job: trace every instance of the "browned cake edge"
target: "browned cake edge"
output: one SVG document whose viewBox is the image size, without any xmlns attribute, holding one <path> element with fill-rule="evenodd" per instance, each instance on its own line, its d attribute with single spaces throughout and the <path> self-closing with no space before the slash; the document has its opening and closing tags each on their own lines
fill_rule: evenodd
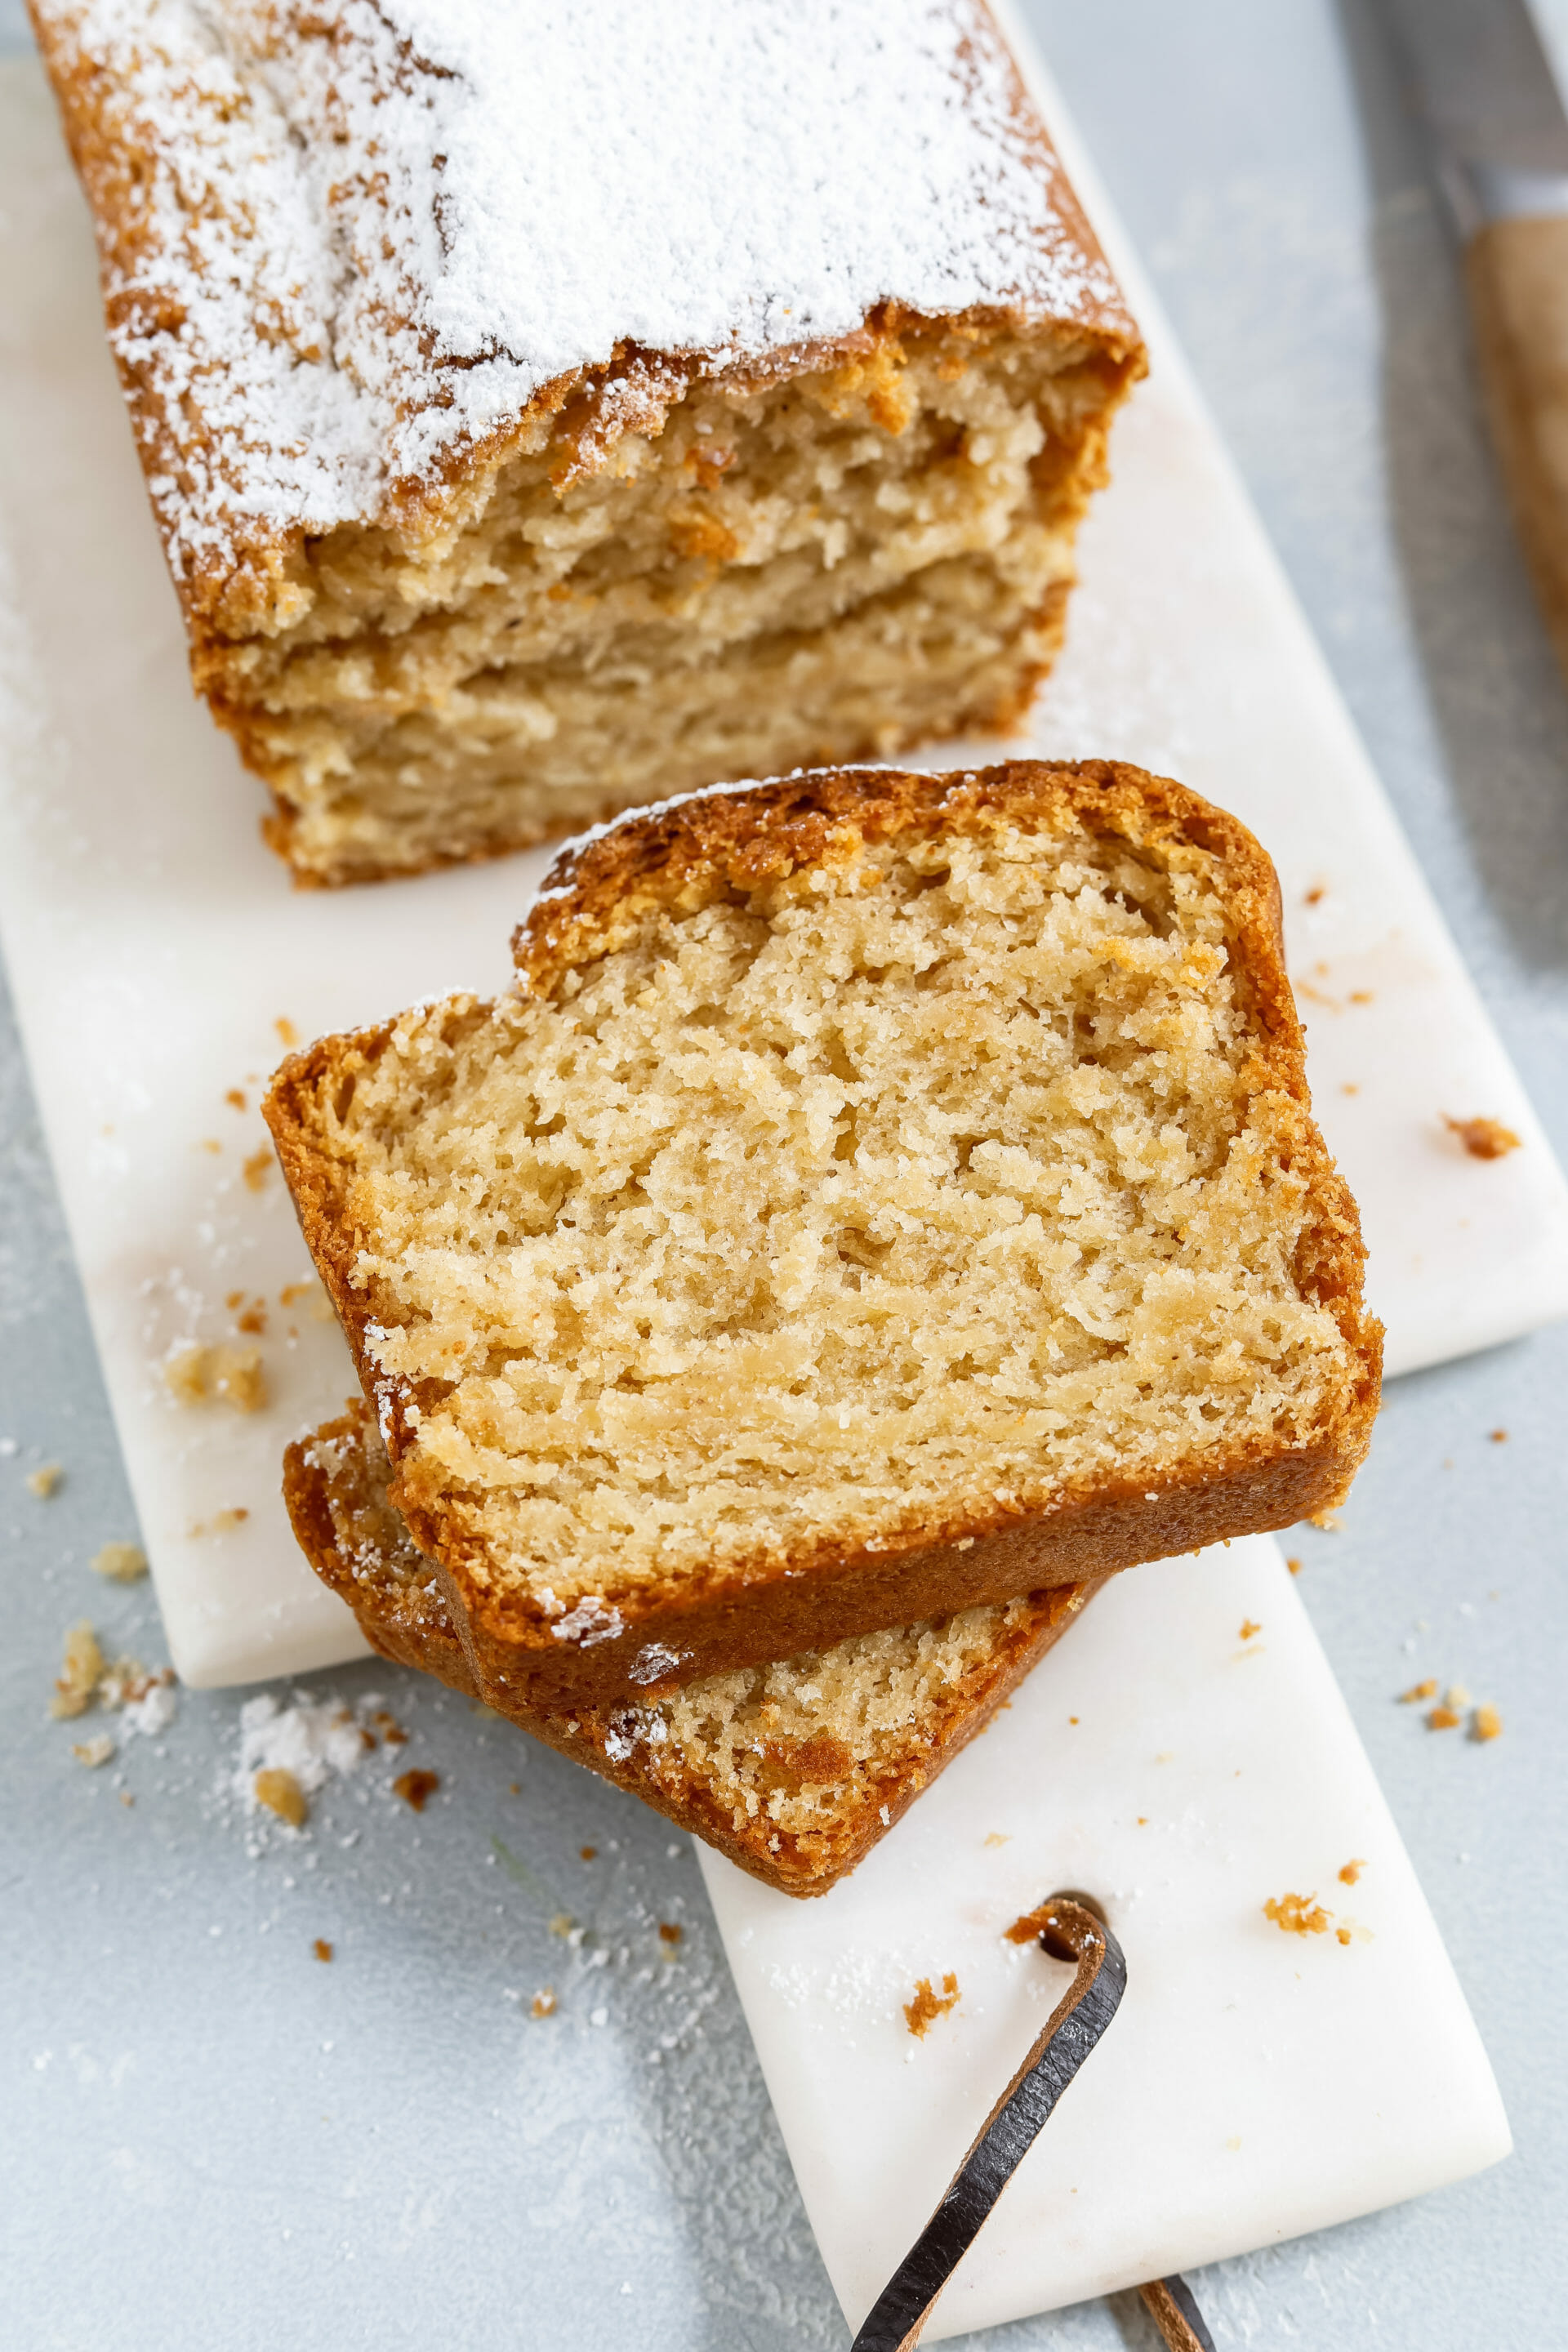
<svg viewBox="0 0 1568 2352">
<path fill-rule="evenodd" d="M 351 1607 L 371 1647 L 389 1661 L 430 1673 L 467 1696 L 480 1698 L 526 1732 L 640 1799 L 764 1883 L 795 1896 L 818 1895 L 856 1867 L 921 1793 L 985 1725 L 1027 1672 L 1061 1636 L 1100 1584 L 1057 1589 L 1031 1597 L 1018 1621 L 1001 1629 L 988 1656 L 952 1685 L 919 1760 L 858 1766 L 829 1827 L 804 1834 L 778 1830 L 763 1817 L 740 1829 L 697 1774 L 675 1759 L 669 1748 L 623 1740 L 614 1742 L 615 1712 L 603 1709 L 542 1710 L 478 1678 L 441 1597 L 387 1580 L 379 1582 L 358 1577 L 340 1549 L 331 1506 L 331 1479 L 311 1454 L 323 1442 L 347 1441 L 364 1461 L 370 1412 L 355 1398 L 342 1417 L 288 1447 L 284 1459 L 283 1494 L 297 1539 L 315 1571 Z"/>
<path fill-rule="evenodd" d="M 686 1679 L 831 1645 L 846 1637 L 1089 1579 L 1242 1535 L 1276 1529 L 1339 1504 L 1365 1454 L 1379 1400 L 1382 1330 L 1362 1299 L 1363 1244 L 1356 1208 L 1311 1119 L 1302 1034 L 1283 961 L 1278 883 L 1269 859 L 1245 826 L 1178 784 L 1117 762 L 1013 762 L 950 775 L 858 768 L 802 774 L 743 790 L 697 795 L 627 817 L 563 852 L 513 944 L 522 989 L 547 997 L 568 970 L 614 950 L 655 907 L 732 891 L 742 896 L 795 866 L 847 863 L 860 839 L 1074 821 L 1142 848 L 1192 845 L 1221 859 L 1233 919 L 1237 991 L 1259 1030 L 1254 1093 L 1288 1097 L 1298 1113 L 1293 1170 L 1308 1175 L 1315 1213 L 1299 1245 L 1295 1273 L 1303 1296 L 1332 1313 L 1357 1365 L 1350 1389 L 1331 1402 L 1310 1444 L 1248 1442 L 1155 1475 L 1067 1481 L 1045 1514 L 1006 1509 L 889 1538 L 877 1551 L 845 1548 L 829 1530 L 789 1557 L 733 1563 L 683 1582 L 675 1606 L 650 1594 L 616 1601 L 624 1630 L 581 1647 L 556 1640 L 539 1604 L 484 1590 L 464 1573 L 472 1542 L 440 1493 L 396 1476 L 392 1493 L 419 1547 L 436 1560 L 472 1664 L 483 1682 L 543 1706 L 634 1700 L 660 1686 L 649 1645 L 676 1661 L 662 1679 Z M 384 1049 L 395 1023 L 321 1041 L 280 1066 L 263 1106 L 309 1247 L 333 1300 L 396 1471 L 411 1441 L 405 1406 L 429 1407 L 445 1391 L 434 1382 L 403 1395 L 370 1361 L 364 1335 L 372 1307 L 351 1279 L 363 1239 L 353 1225 L 344 1170 L 326 1141 L 319 1109 Z M 450 999 L 447 1016 L 458 1027 L 486 1015 L 475 999 Z"/>
<path fill-rule="evenodd" d="M 174 285 L 189 257 L 163 256 L 142 191 L 155 174 L 159 140 L 142 117 L 133 115 L 74 20 L 28 1 L 36 35 L 94 225 L 106 320 L 151 502 L 185 619 L 194 682 L 276 801 L 264 830 L 272 847 L 288 859 L 295 814 L 279 786 L 280 771 L 248 719 L 242 645 L 271 624 L 312 532 L 307 521 L 246 511 L 212 490 L 205 546 L 183 559 L 176 551 L 174 514 L 198 457 L 209 484 L 222 478 L 218 439 L 203 417 L 199 392 L 176 405 L 166 397 L 167 342 L 179 341 L 185 317 Z M 1089 345 L 1105 397 L 1077 435 L 1037 464 L 1037 514 L 1074 523 L 1106 477 L 1105 445 L 1111 415 L 1147 366 L 1139 331 L 1119 295 L 1058 317 L 1036 302 L 932 314 L 890 301 L 876 306 L 850 334 L 739 359 L 727 350 L 650 351 L 626 341 L 604 364 L 584 365 L 552 379 L 494 431 L 446 451 L 422 474 L 388 480 L 379 509 L 359 521 L 422 534 L 460 499 L 466 487 L 551 419 L 559 486 L 597 468 L 606 454 L 602 418 L 614 414 L 622 431 L 658 435 L 668 412 L 699 381 L 721 379 L 745 392 L 825 368 L 854 366 L 874 373 L 899 361 L 908 341 L 955 335 L 978 342 L 1003 331 Z M 1051 183 L 1053 205 L 1083 282 L 1111 278 L 1105 258 L 998 31 L 997 44 L 1009 62 L 1014 118 Z M 1008 728 L 1024 710 L 1060 643 L 1069 583 L 1055 584 L 1030 623 L 1047 638 L 1047 656 L 1020 672 L 1010 696 L 953 709 L 942 732 Z M 327 887 L 489 858 L 550 837 L 550 828 L 523 826 L 482 846 L 385 868 L 359 863 L 334 874 L 295 869 L 300 887 Z M 837 759 L 898 747 L 882 740 L 824 748 Z M 430 402 L 439 405 L 443 385 L 433 372 Z"/>
</svg>

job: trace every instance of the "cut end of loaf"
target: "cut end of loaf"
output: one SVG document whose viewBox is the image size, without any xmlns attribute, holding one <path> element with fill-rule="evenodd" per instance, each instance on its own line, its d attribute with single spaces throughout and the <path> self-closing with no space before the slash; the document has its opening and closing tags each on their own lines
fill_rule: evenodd
<svg viewBox="0 0 1568 2352">
<path fill-rule="evenodd" d="M 271 833 L 302 882 L 333 885 L 479 857 L 551 838 L 626 806 L 738 774 L 776 773 L 805 760 L 859 758 L 970 728 L 1010 725 L 1057 654 L 1079 518 L 1104 473 L 1105 432 L 1139 360 L 1082 331 L 911 322 L 877 327 L 856 355 L 756 383 L 699 380 L 590 471 L 574 464 L 574 413 L 532 421 L 438 511 L 337 530 L 300 558 L 296 618 L 264 638 L 210 642 L 197 674 L 279 803 Z"/>
</svg>

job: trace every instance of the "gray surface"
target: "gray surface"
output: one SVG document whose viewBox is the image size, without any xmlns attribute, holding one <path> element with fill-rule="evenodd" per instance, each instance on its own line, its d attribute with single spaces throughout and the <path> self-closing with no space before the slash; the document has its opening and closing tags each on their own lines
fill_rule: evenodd
<svg viewBox="0 0 1568 2352">
<path fill-rule="evenodd" d="M 85 1564 L 101 1540 L 132 1532 L 128 1502 L 77 1286 L 13 1038 L 0 1044 L 0 1428 L 20 1449 L 0 1462 L 10 1633 L 0 1660 L 4 1994 L 0 2219 L 7 2342 L 30 2347 L 524 2347 L 710 2352 L 846 2344 L 754 2067 L 689 1853 L 639 1808 L 413 1676 L 369 1667 L 316 1678 L 321 1692 L 384 1691 L 446 1786 L 421 1819 L 387 1795 L 382 1757 L 323 1801 L 304 1844 L 255 1854 L 220 1781 L 237 1757 L 237 1696 L 187 1694 L 166 1739 L 130 1742 L 122 1789 L 70 1761 L 71 1727 L 43 1720 L 63 1625 L 91 1613 L 110 1646 L 163 1654 L 150 1597 L 103 1587 Z M 1568 707 L 1530 603 L 1478 426 L 1450 254 L 1365 0 L 1035 1 L 1043 43 L 1164 297 L 1472 968 L 1561 1150 L 1568 1150 Z M 1426 1885 L 1497 2066 L 1519 2144 L 1510 2165 L 1423 2203 L 1207 2273 L 1197 2283 L 1219 2343 L 1444 2351 L 1560 2341 L 1568 2146 L 1560 2095 L 1565 1915 L 1558 1809 L 1568 1751 L 1558 1667 L 1568 1623 L 1562 1573 L 1568 1332 L 1558 1331 L 1395 1387 L 1342 1532 L 1301 1531 L 1302 1586 Z M 1506 1736 L 1488 1748 L 1427 1732 L 1391 1695 L 1422 1674 L 1459 1678 L 1502 1709 Z M 1138 2307 L 1095 2305 L 996 2333 L 997 2347 L 1152 2346 Z M 68 1473 L 52 1502 L 33 1499 L 22 1474 L 46 1457 Z M 547 2023 L 505 1995 L 550 1982 L 563 2005 Z M 575 1955 L 547 1929 L 556 1903 L 592 1927 Z M 678 1961 L 658 1958 L 657 1918 L 686 1925 Z M 549 1887 L 542 1896 L 496 1857 L 497 1837 Z"/>
</svg>

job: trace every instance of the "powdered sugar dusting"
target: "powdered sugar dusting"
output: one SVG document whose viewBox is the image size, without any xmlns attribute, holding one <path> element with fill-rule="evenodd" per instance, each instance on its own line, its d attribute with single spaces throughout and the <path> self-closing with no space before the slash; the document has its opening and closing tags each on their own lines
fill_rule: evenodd
<svg viewBox="0 0 1568 2352">
<path fill-rule="evenodd" d="M 183 570 L 278 534 L 381 514 L 395 486 L 514 422 L 543 386 L 621 359 L 619 379 L 599 387 L 604 440 L 669 390 L 667 354 L 705 354 L 715 369 L 851 333 L 887 298 L 933 313 L 994 304 L 1072 321 L 1119 305 L 1114 283 L 1062 218 L 1058 179 L 989 16 L 975 0 L 693 0 L 673 10 L 634 0 L 542 0 L 499 10 L 486 0 L 345 0 L 313 9 L 252 0 L 41 0 L 42 23 L 58 70 L 79 58 L 101 66 L 110 148 L 85 165 L 115 205 L 144 208 L 108 259 L 111 331 L 121 362 L 153 400 L 143 422 L 162 517 Z M 130 198 L 119 171 L 127 152 L 142 158 L 142 187 Z"/>
<path fill-rule="evenodd" d="M 269 1692 L 244 1703 L 239 1717 L 239 1760 L 233 1775 L 233 1789 L 249 1811 L 257 1810 L 256 1776 L 259 1770 L 289 1772 L 307 1795 L 323 1788 L 330 1774 L 351 1773 L 367 1752 L 360 1721 L 351 1709 L 335 1701 L 312 1702 L 298 1695 L 285 1706 Z"/>
<path fill-rule="evenodd" d="M 571 1611 L 551 1625 L 553 1638 L 573 1642 L 584 1648 L 617 1637 L 623 1629 L 623 1620 L 619 1610 L 606 1604 L 601 1595 L 585 1595 Z"/>
</svg>

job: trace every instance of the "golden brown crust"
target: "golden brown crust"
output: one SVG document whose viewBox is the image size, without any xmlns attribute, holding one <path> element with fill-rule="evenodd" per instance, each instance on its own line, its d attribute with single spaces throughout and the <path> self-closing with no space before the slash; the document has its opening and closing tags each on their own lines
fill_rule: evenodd
<svg viewBox="0 0 1568 2352">
<path fill-rule="evenodd" d="M 297 1538 L 318 1575 L 350 1605 L 372 1648 L 390 1661 L 433 1674 L 468 1696 L 480 1698 L 533 1737 L 630 1792 L 763 1882 L 796 1897 L 822 1894 L 859 1863 L 921 1792 L 986 1725 L 1030 1669 L 1053 1646 L 1104 1580 L 1037 1593 L 997 1633 L 986 1657 L 952 1683 L 916 1759 L 855 1774 L 842 1788 L 833 1819 L 809 1834 L 779 1830 L 763 1814 L 740 1826 L 700 1774 L 656 1746 L 617 1738 L 614 1709 L 543 1709 L 478 1678 L 441 1603 L 418 1585 L 356 1573 L 338 1534 L 363 1485 L 369 1416 L 363 1403 L 353 1401 L 342 1416 L 287 1448 L 282 1489 Z M 331 1456 L 340 1463 L 334 1496 Z"/>
<path fill-rule="evenodd" d="M 845 334 L 748 355 L 720 348 L 659 350 L 621 341 L 607 360 L 555 374 L 492 426 L 440 438 L 420 469 L 374 446 L 338 455 L 341 472 L 364 478 L 356 492 L 305 494 L 296 478 L 297 439 L 247 407 L 253 386 L 246 354 L 287 347 L 302 370 L 334 376 L 336 335 L 281 267 L 250 285 L 240 259 L 257 247 L 254 196 L 238 185 L 216 125 L 247 121 L 254 91 L 242 75 L 224 100 L 201 72 L 154 70 L 158 11 L 103 26 L 66 0 L 30 0 L 37 38 L 95 226 L 108 331 L 155 517 L 184 615 L 194 682 L 274 800 L 262 836 L 291 866 L 300 887 L 337 887 L 510 855 L 583 822 L 500 816 L 482 840 L 455 827 L 450 844 L 389 856 L 350 845 L 337 864 L 302 824 L 299 757 L 279 751 L 277 715 L 255 683 L 256 644 L 289 630 L 313 600 L 316 559 L 337 532 L 385 531 L 395 553 L 407 560 L 463 514 L 497 470 L 542 447 L 557 490 L 604 467 L 623 435 L 655 436 L 698 383 L 720 382 L 741 396 L 827 370 L 871 380 L 932 340 L 979 346 L 1002 334 L 1054 348 L 1100 388 L 1035 462 L 1033 521 L 1069 533 L 1105 474 L 1104 450 L 1110 416 L 1146 365 L 1140 335 L 989 13 L 975 0 L 970 51 L 994 44 L 1008 88 L 1009 143 L 1047 186 L 1058 270 L 1040 289 L 943 313 L 884 300 Z M 1019 614 L 1012 678 L 918 724 L 921 740 L 1008 727 L 1026 707 L 1058 644 L 1068 584 L 1058 581 L 1034 614 Z M 437 419 L 449 408 L 462 362 L 432 360 L 393 401 L 397 436 L 412 419 Z M 768 759 L 884 757 L 910 737 L 889 722 L 824 741 L 782 740 Z M 267 30 L 275 50 L 353 37 L 333 14 L 281 8 Z M 378 173 L 358 152 L 345 154 L 343 188 L 359 174 L 369 204 Z M 213 297 L 226 315 L 211 349 L 199 316 Z M 706 761 L 670 781 L 700 784 L 715 772 Z M 391 305 L 382 323 L 390 337 L 411 331 Z"/>
<path fill-rule="evenodd" d="M 1366 1453 L 1379 1399 L 1382 1330 L 1362 1300 L 1363 1246 L 1355 1205 L 1311 1121 L 1303 1039 L 1283 961 L 1278 883 L 1269 859 L 1245 826 L 1176 783 L 1117 762 L 1020 762 L 945 775 L 869 769 L 827 771 L 689 799 L 628 818 L 563 853 L 513 945 L 522 988 L 549 996 L 569 969 L 611 951 L 658 906 L 696 906 L 723 892 L 742 895 L 796 866 L 847 861 L 859 839 L 1073 823 L 1146 849 L 1198 848 L 1220 861 L 1233 926 L 1232 975 L 1258 1034 L 1249 1081 L 1256 1092 L 1285 1095 L 1299 1108 L 1296 1171 L 1308 1179 L 1312 1207 L 1293 1268 L 1303 1297 L 1331 1312 L 1357 1369 L 1349 1391 L 1332 1400 L 1310 1442 L 1245 1443 L 1135 1480 L 1084 1478 L 1062 1486 L 1045 1514 L 1017 1510 L 911 1531 L 871 1553 L 825 1530 L 807 1551 L 724 1565 L 679 1589 L 618 1600 L 623 1630 L 586 1646 L 561 1642 L 537 1602 L 495 1592 L 468 1572 L 473 1538 L 443 1495 L 392 1489 L 419 1546 L 436 1561 L 443 1592 L 480 1686 L 544 1708 L 646 1697 L 632 1671 L 650 1643 L 677 1656 L 682 1680 L 827 1646 L 856 1634 L 1089 1579 L 1244 1534 L 1279 1528 L 1340 1503 Z M 307 1241 L 337 1308 L 395 1465 L 408 1447 L 405 1407 L 433 1402 L 379 1381 L 364 1338 L 372 1307 L 353 1278 L 365 1238 L 356 1227 L 347 1169 L 326 1141 L 321 1108 L 392 1036 L 393 1024 L 322 1041 L 281 1066 L 264 1107 Z M 443 1010 L 448 1036 L 487 1014 L 475 999 L 455 999 Z"/>
<path fill-rule="evenodd" d="M 244 740 L 230 646 L 276 627 L 278 610 L 316 529 L 310 517 L 258 512 L 224 496 L 220 427 L 208 422 L 202 383 L 179 360 L 184 310 L 175 288 L 192 256 L 164 253 L 148 194 L 165 153 L 169 128 L 132 103 L 76 13 L 27 0 L 37 38 L 94 222 L 108 327 L 145 476 L 190 634 L 195 682 Z M 1051 185 L 1053 209 L 1079 293 L 1071 310 L 1057 317 L 1035 306 L 984 305 L 936 315 L 892 301 L 877 306 L 851 333 L 741 356 L 715 348 L 666 352 L 623 341 L 606 362 L 573 367 L 546 382 L 489 434 L 472 434 L 440 450 L 422 472 L 389 478 L 377 505 L 353 520 L 422 537 L 437 525 L 467 487 L 547 426 L 553 445 L 552 470 L 559 488 L 603 464 L 609 446 L 602 419 L 613 415 L 616 432 L 658 433 L 669 410 L 699 381 L 719 377 L 746 392 L 825 367 L 865 363 L 921 332 L 1017 332 L 1069 337 L 1095 352 L 1121 392 L 1145 370 L 1142 344 L 1094 235 L 1013 68 L 1013 119 Z M 177 503 L 190 492 L 194 460 L 207 478 L 203 548 L 181 545 L 175 527 Z M 449 397 L 439 371 L 432 369 L 424 404 L 438 410 Z M 320 37 L 322 26 L 289 25 L 279 38 Z M 257 338 L 275 334 L 278 322 L 258 317 Z M 204 169 L 199 142 L 191 141 L 192 173 Z M 192 127 L 201 121 L 201 100 L 191 97 Z M 215 416 L 226 406 L 221 385 L 212 404 Z"/>
</svg>

